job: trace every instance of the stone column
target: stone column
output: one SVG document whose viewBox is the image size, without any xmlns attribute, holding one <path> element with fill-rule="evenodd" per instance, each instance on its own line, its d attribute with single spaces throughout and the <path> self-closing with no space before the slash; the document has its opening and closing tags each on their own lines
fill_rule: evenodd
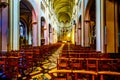
<svg viewBox="0 0 120 80">
<path fill-rule="evenodd" d="M 85 38 L 84 39 L 85 43 L 84 41 L 85 44 L 84 45 L 85 47 L 89 47 L 90 46 L 89 43 L 89 32 L 90 24 L 90 20 L 85 20 L 84 33 Z"/>
<path fill-rule="evenodd" d="M 33 35 L 32 38 L 33 36 L 33 46 L 37 46 L 38 40 L 38 36 L 37 38 L 38 32 L 38 28 L 37 24 L 36 15 L 34 11 L 32 11 L 32 27 L 33 31 L 32 29 L 33 33 L 32 31 Z"/>
<path fill-rule="evenodd" d="M 96 51 L 99 51 L 97 52 L 101 51 L 101 0 L 96 0 Z"/>
<path fill-rule="evenodd" d="M 105 47 L 104 49 L 105 40 L 104 42 L 105 38 L 104 40 L 105 33 L 103 32 L 105 31 L 104 28 L 105 30 L 104 26 L 105 28 L 104 21 L 104 7 L 105 9 L 104 4 L 104 0 L 100 0 L 101 2 L 101 52 L 104 53 L 105 51 Z"/>
<path fill-rule="evenodd" d="M 33 39 L 33 46 L 37 46 L 37 24 L 33 24 L 32 27 L 33 33 L 33 37 L 32 35 Z"/>
<path fill-rule="evenodd" d="M 19 0 L 10 0 L 9 4 L 10 2 L 10 26 L 9 30 L 10 28 L 10 34 L 9 32 L 10 35 L 9 34 L 10 37 L 10 38 L 9 41 L 10 39 L 9 44 L 10 42 L 9 46 L 9 50 L 19 50 L 19 20 L 20 16 L 19 18 L 20 13 L 19 15 L 20 9 L 20 4 Z"/>
<path fill-rule="evenodd" d="M 32 23 L 30 27 L 29 26 L 28 38 L 28 45 L 32 45 L 32 41 L 33 43 L 32 38 L 32 28 L 31 30 L 32 26 Z"/>
<path fill-rule="evenodd" d="M 82 5 L 81 3 L 82 7 L 81 10 L 82 8 L 82 12 L 81 19 L 82 17 L 81 22 L 82 22 L 81 25 L 82 25 L 81 28 L 81 46 L 84 46 L 84 41 L 85 43 L 84 38 L 84 0 L 82 0 Z"/>
<path fill-rule="evenodd" d="M 38 38 L 38 46 L 41 46 L 41 0 L 39 0 L 38 3 L 38 24 L 37 22 L 38 26 L 38 34 L 37 32 Z"/>
</svg>

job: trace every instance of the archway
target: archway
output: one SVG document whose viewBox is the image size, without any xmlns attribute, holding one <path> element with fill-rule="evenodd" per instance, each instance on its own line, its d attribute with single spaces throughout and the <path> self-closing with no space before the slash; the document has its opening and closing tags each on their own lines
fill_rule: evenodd
<svg viewBox="0 0 120 80">
<path fill-rule="evenodd" d="M 50 23 L 49 25 L 49 44 L 53 43 L 52 42 L 52 27 Z"/>
<path fill-rule="evenodd" d="M 89 39 L 85 39 L 88 40 L 88 45 L 90 45 L 90 46 L 92 49 L 96 49 L 96 27 L 95 26 L 97 26 L 95 24 L 96 23 L 96 5 L 95 5 L 96 3 L 95 3 L 95 0 L 93 0 L 92 1 L 90 0 L 88 1 L 88 4 L 86 8 L 86 13 L 85 13 L 85 37 L 87 35 L 87 37 L 89 37 Z M 88 31 L 86 32 L 86 30 Z M 85 38 L 86 38 L 86 37 Z"/>
<path fill-rule="evenodd" d="M 20 36 L 20 46 L 22 46 L 26 44 L 27 42 L 27 38 L 26 40 L 27 36 L 27 27 L 25 23 L 21 21 L 20 20 L 19 26 L 20 24 L 20 31 L 19 29 L 20 34 L 19 32 Z"/>
<path fill-rule="evenodd" d="M 44 45 L 45 43 L 45 34 L 46 26 L 46 22 L 44 17 L 41 17 L 41 45 Z"/>
<path fill-rule="evenodd" d="M 77 37 L 78 41 L 78 44 L 81 45 L 81 38 L 82 40 L 81 35 L 81 28 L 82 24 L 81 19 L 81 15 L 80 15 L 78 23 L 78 27 L 77 32 L 78 30 L 78 39 Z"/>
<path fill-rule="evenodd" d="M 23 35 L 22 37 L 20 33 L 20 43 L 23 43 L 21 44 L 20 44 L 20 48 L 22 44 L 24 46 L 27 45 L 32 45 L 33 43 L 33 24 L 31 24 L 35 21 L 33 20 L 36 19 L 36 15 L 34 10 L 33 7 L 29 1 L 25 0 L 21 0 L 20 3 L 20 31 L 23 27 Z"/>
<path fill-rule="evenodd" d="M 90 43 L 90 47 L 93 47 L 91 48 L 96 49 L 96 26 L 95 28 L 96 24 L 95 26 L 96 20 L 96 11 L 95 0 L 93 0 L 92 4 L 90 8 L 89 15 L 90 13 L 90 28 L 89 32 L 90 36 L 89 34 Z"/>
</svg>

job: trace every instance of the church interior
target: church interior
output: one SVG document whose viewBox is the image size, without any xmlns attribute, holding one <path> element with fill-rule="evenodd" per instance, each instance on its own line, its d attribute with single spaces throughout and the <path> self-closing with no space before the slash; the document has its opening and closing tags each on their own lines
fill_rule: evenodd
<svg viewBox="0 0 120 80">
<path fill-rule="evenodd" d="M 0 0 L 0 80 L 120 80 L 120 0 Z"/>
</svg>

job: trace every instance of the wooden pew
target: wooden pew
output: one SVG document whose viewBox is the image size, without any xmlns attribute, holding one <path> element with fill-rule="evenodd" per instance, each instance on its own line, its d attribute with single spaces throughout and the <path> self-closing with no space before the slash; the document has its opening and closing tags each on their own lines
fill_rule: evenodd
<svg viewBox="0 0 120 80">
<path fill-rule="evenodd" d="M 83 74 L 92 75 L 92 80 L 95 80 L 95 75 L 96 77 L 97 73 L 93 71 L 79 70 L 53 70 L 48 72 L 52 74 L 55 73 L 59 74 L 62 73 L 66 73 L 64 74 L 68 75 L 63 78 L 58 77 L 52 80 L 71 80 L 70 78 L 71 76 L 72 80 L 78 80 L 78 74 L 82 74 L 85 75 Z M 75 77 L 72 77 L 73 74 Z"/>
<path fill-rule="evenodd" d="M 52 75 L 53 73 L 57 73 L 57 77 L 51 80 L 71 80 L 69 79 L 70 75 L 70 72 L 71 74 L 72 70 L 53 70 L 48 72 Z M 61 74 L 62 74 L 62 75 L 61 76 Z"/>
<path fill-rule="evenodd" d="M 66 69 L 70 69 L 74 70 L 75 68 L 79 70 L 83 69 L 87 70 L 91 71 L 90 70 L 95 71 L 98 72 L 96 71 L 101 71 L 106 70 L 104 71 L 112 70 L 110 71 L 115 71 L 119 70 L 116 68 L 120 67 L 118 66 L 120 61 L 120 59 L 116 59 L 106 58 L 67 58 L 61 57 L 63 58 L 59 58 L 57 61 L 57 69 L 62 69 L 62 68 Z"/>
<path fill-rule="evenodd" d="M 16 79 L 18 77 L 19 71 L 18 66 L 20 65 L 18 63 L 19 57 L 18 57 L 11 56 L 7 57 L 6 63 L 7 61 L 6 68 L 7 70 L 8 68 L 7 73 L 9 77 L 13 77 L 17 76 Z"/>
<path fill-rule="evenodd" d="M 30 71 L 34 70 L 33 69 L 33 51 L 31 50 L 27 51 L 29 50 L 25 50 L 25 53 L 26 57 L 25 55 L 26 63 L 26 69 L 28 69 Z"/>
<path fill-rule="evenodd" d="M 71 66 L 70 64 L 72 70 L 80 70 L 85 69 L 85 62 L 84 58 L 70 58 L 71 62 Z"/>
<path fill-rule="evenodd" d="M 96 77 L 98 73 L 94 71 L 90 71 L 86 70 L 88 71 L 84 70 L 73 70 L 73 72 L 75 75 L 75 80 L 82 80 L 77 76 L 81 74 L 83 75 L 84 74 L 88 75 L 92 75 L 92 79 L 89 78 L 91 77 L 87 77 L 91 80 L 95 80 L 95 75 Z"/>
<path fill-rule="evenodd" d="M 117 65 L 118 65 L 118 63 L 120 60 L 120 59 L 116 59 L 106 58 L 85 58 L 86 62 L 87 70 L 94 69 L 94 71 L 98 72 L 99 71 L 112 71 L 112 69 L 113 71 L 112 66 Z"/>
<path fill-rule="evenodd" d="M 100 76 L 100 80 L 105 80 L 104 77 L 105 75 L 114 76 L 115 76 L 114 80 L 119 80 L 120 78 L 120 72 L 107 71 L 98 71 L 98 73 Z M 109 78 L 110 80 L 110 77 Z M 118 78 L 117 79 L 117 77 L 118 77 Z"/>
<path fill-rule="evenodd" d="M 40 47 L 38 45 L 37 47 L 33 47 L 33 56 L 34 66 L 40 66 L 40 64 L 43 60 L 41 56 L 42 54 L 40 52 Z"/>
<path fill-rule="evenodd" d="M 6 65 L 6 69 L 5 74 L 8 76 L 6 77 L 12 78 L 16 78 L 17 80 L 19 73 L 19 62 L 20 56 L 18 51 L 10 51 L 12 52 L 8 52 L 6 58 L 5 57 Z"/>
<path fill-rule="evenodd" d="M 59 58 L 57 62 L 57 69 L 64 69 L 62 68 L 67 69 L 77 70 L 75 69 L 79 70 L 83 70 L 81 69 L 87 70 L 91 70 L 91 68 L 95 70 L 93 71 L 98 71 L 98 59 L 96 58 Z"/>
<path fill-rule="evenodd" d="M 119 65 L 120 59 L 116 59 L 108 58 L 100 58 L 98 59 L 99 63 L 98 61 L 99 67 L 98 65 L 99 71 L 118 71 L 113 68 L 114 66 L 117 70 L 117 65 Z"/>
<path fill-rule="evenodd" d="M 6 72 L 6 56 L 0 56 L 0 70 L 4 75 Z"/>
<path fill-rule="evenodd" d="M 85 58 L 86 62 L 87 71 L 88 70 L 92 71 L 90 70 L 95 71 L 97 72 L 98 70 L 98 58 Z"/>
<path fill-rule="evenodd" d="M 86 53 L 90 52 L 91 53 L 95 53 L 97 51 L 93 50 L 62 50 L 62 53 L 68 53 L 66 52 L 73 53 Z"/>
<path fill-rule="evenodd" d="M 99 58 L 99 54 L 97 53 L 92 53 L 88 52 L 90 53 L 65 53 L 61 54 L 60 58 L 61 57 L 72 58 Z"/>
<path fill-rule="evenodd" d="M 68 61 L 68 58 L 59 58 L 61 59 L 57 59 L 57 69 L 65 69 L 69 68 L 68 63 L 69 59 Z"/>
<path fill-rule="evenodd" d="M 43 48 L 42 48 L 40 47 L 38 48 L 39 51 L 35 51 L 38 49 L 35 50 L 33 49 L 32 45 L 28 45 L 27 47 L 27 45 L 22 47 L 19 51 L 12 51 L 5 53 L 7 55 L 3 55 L 1 52 L 0 57 L 0 69 L 2 69 L 3 73 L 5 73 L 8 77 L 12 78 L 18 76 L 20 74 L 22 76 L 24 75 L 25 76 L 24 72 L 28 69 L 29 69 L 28 72 L 30 72 L 30 69 L 34 67 L 36 65 L 34 65 L 37 61 L 41 61 L 42 56 L 44 58 L 43 60 L 47 58 L 43 56 L 46 55 L 44 56 L 48 55 L 50 53 L 51 55 L 51 51 L 54 49 L 57 50 L 57 48 L 58 48 L 62 45 L 60 44 L 55 44 L 53 45 L 43 46 Z M 41 48 L 42 55 L 40 52 L 39 53 L 40 49 Z"/>
</svg>

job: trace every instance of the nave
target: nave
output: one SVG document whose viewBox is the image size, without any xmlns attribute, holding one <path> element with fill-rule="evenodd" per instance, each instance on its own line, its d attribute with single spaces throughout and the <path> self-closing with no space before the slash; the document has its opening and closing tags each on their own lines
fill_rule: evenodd
<svg viewBox="0 0 120 80">
<path fill-rule="evenodd" d="M 1 76 L 0 74 L 1 79 L 6 80 L 119 80 L 120 78 L 120 55 L 116 53 L 114 54 L 108 53 L 104 53 L 96 52 L 93 48 L 87 47 L 83 47 L 76 45 L 72 44 L 68 42 L 69 43 L 58 43 L 49 45 L 45 45 L 38 47 L 26 46 L 22 47 L 19 51 L 14 51 L 8 52 L 5 56 L 5 52 L 0 55 L 1 62 L 0 60 L 0 66 Z"/>
<path fill-rule="evenodd" d="M 0 0 L 0 80 L 119 80 L 120 76 L 120 0 Z"/>
</svg>

